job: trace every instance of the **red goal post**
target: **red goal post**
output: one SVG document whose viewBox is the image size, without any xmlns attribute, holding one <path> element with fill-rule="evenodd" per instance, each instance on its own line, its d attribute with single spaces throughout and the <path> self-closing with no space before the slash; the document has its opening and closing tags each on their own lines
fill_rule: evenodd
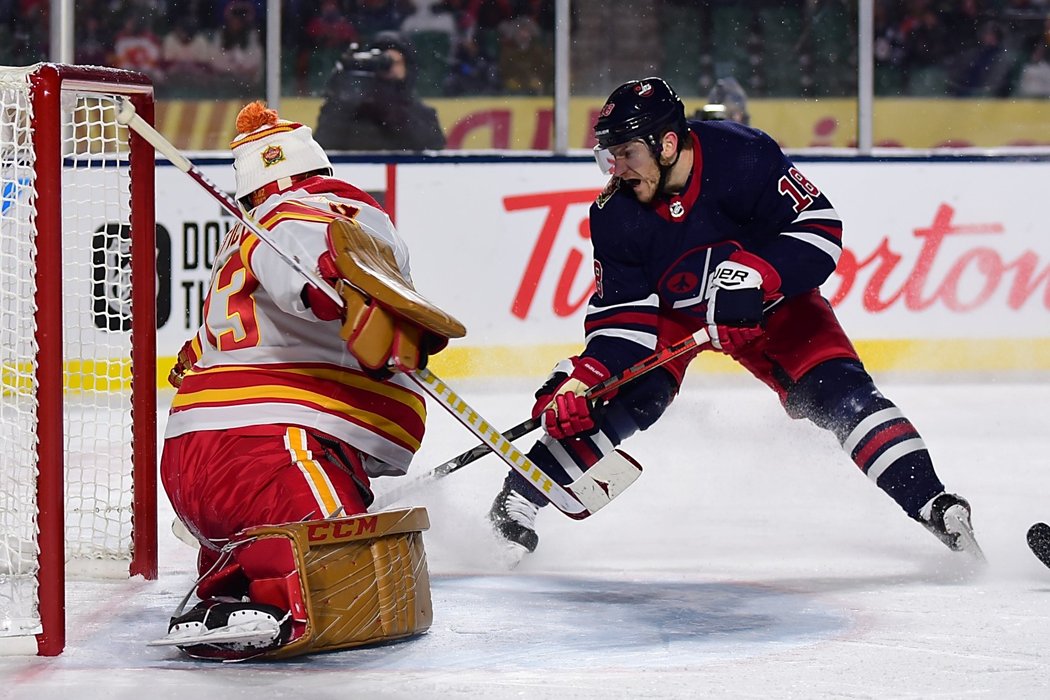
<svg viewBox="0 0 1050 700">
<path fill-rule="evenodd" d="M 0 452 L 0 638 L 35 640 L 37 654 L 56 655 L 64 649 L 66 583 L 77 576 L 157 576 L 156 469 L 156 383 L 154 156 L 152 147 L 115 120 L 118 97 L 129 97 L 144 120 L 154 121 L 153 89 L 147 77 L 127 70 L 39 63 L 30 67 L 0 68 L 0 434 L 4 447 Z"/>
</svg>

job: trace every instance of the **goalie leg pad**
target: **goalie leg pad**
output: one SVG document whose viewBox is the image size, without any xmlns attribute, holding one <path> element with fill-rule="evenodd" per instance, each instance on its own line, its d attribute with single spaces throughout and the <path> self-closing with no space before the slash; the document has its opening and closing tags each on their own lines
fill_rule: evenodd
<svg viewBox="0 0 1050 700">
<path fill-rule="evenodd" d="M 351 517 L 255 528 L 246 532 L 246 537 L 287 539 L 292 542 L 305 599 L 306 623 L 302 635 L 284 645 L 264 652 L 263 657 L 283 658 L 316 652 L 347 648 L 408 637 L 425 632 L 432 623 L 431 589 L 421 533 L 430 526 L 426 511 L 421 507 Z"/>
</svg>

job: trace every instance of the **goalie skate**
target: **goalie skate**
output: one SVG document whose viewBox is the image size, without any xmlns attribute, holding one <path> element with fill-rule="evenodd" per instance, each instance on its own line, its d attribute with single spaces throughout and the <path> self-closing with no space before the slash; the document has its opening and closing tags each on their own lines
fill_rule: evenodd
<svg viewBox="0 0 1050 700">
<path fill-rule="evenodd" d="M 965 552 L 981 562 L 986 561 L 985 556 L 975 537 L 971 523 L 969 503 L 965 500 L 953 494 L 943 493 L 934 498 L 923 510 L 923 514 L 920 519 L 924 526 L 952 550 Z M 928 511 L 928 516 L 924 515 Z"/>
<path fill-rule="evenodd" d="M 188 612 L 171 620 L 168 633 L 164 638 L 150 642 L 149 646 L 176 646 L 189 655 L 193 657 L 231 660 L 247 658 L 275 648 L 288 641 L 291 629 L 291 621 L 289 613 L 273 606 L 248 602 L 217 600 L 209 600 L 200 603 Z"/>
</svg>

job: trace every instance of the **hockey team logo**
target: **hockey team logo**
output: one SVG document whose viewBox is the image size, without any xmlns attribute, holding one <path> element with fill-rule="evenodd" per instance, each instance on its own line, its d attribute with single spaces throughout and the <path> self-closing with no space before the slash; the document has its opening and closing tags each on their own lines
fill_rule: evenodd
<svg viewBox="0 0 1050 700">
<path fill-rule="evenodd" d="M 669 207 L 669 211 L 673 219 L 678 220 L 684 216 L 685 212 L 684 206 L 680 200 L 676 199 L 671 202 Z"/>
<path fill-rule="evenodd" d="M 285 156 L 281 147 L 276 145 L 270 145 L 261 155 L 264 167 L 270 167 L 285 160 Z"/>
<path fill-rule="evenodd" d="M 642 97 L 646 97 L 650 96 L 653 90 L 652 85 L 648 83 L 640 83 L 635 89 L 638 96 Z"/>
</svg>

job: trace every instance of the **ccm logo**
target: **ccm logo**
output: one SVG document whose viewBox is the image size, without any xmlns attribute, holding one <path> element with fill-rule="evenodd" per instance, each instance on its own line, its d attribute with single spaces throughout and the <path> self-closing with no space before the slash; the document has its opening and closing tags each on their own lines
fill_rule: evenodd
<svg viewBox="0 0 1050 700">
<path fill-rule="evenodd" d="M 375 533 L 377 528 L 377 516 L 367 516 L 353 519 L 325 521 L 308 526 L 308 538 L 309 542 L 315 542 L 356 538 L 368 533 Z"/>
</svg>

